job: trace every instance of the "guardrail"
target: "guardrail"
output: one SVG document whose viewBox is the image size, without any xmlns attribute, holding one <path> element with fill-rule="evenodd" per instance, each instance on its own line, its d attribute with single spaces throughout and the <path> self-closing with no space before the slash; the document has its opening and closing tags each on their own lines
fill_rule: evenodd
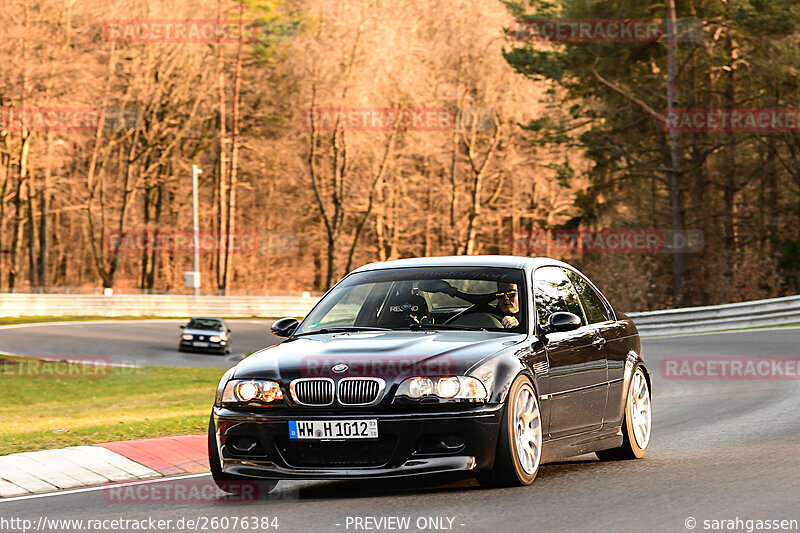
<svg viewBox="0 0 800 533">
<path fill-rule="evenodd" d="M 31 316 L 62 316 L 66 315 L 87 316 L 143 316 L 166 317 L 210 316 L 229 317 L 256 317 L 277 318 L 287 316 L 303 317 L 319 299 L 318 297 L 268 296 L 259 297 L 249 296 L 229 296 L 153 295 L 117 295 L 113 296 L 93 295 L 27 294 L 0 294 L 0 316 L 8 317 Z"/>
<path fill-rule="evenodd" d="M 240 296 L 130 295 L 104 296 L 100 295 L 22 294 L 0 294 L 0 317 L 37 316 L 62 316 L 66 315 L 180 317 L 201 316 L 277 318 L 287 316 L 303 317 L 320 298 L 313 296 L 263 296 Z M 721 305 L 632 313 L 627 314 L 635 321 L 641 336 L 670 335 L 800 323 L 800 295 L 787 297 Z"/>
<path fill-rule="evenodd" d="M 800 323 L 800 295 L 786 297 L 720 305 L 663 310 L 628 314 L 636 324 L 641 336 L 669 335 L 684 333 L 694 333 L 793 324 Z"/>
</svg>

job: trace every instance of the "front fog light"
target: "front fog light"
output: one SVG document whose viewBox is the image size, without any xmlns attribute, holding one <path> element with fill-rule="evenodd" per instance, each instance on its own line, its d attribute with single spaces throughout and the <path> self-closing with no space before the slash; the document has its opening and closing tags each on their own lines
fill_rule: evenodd
<svg viewBox="0 0 800 533">
<path fill-rule="evenodd" d="M 454 398 L 458 393 L 461 386 L 457 377 L 439 378 L 437 385 L 437 390 L 436 395 L 442 398 Z"/>
<path fill-rule="evenodd" d="M 241 401 L 247 402 L 257 397 L 261 391 L 258 382 L 252 381 L 242 381 L 236 385 L 234 389 L 236 397 Z"/>
</svg>

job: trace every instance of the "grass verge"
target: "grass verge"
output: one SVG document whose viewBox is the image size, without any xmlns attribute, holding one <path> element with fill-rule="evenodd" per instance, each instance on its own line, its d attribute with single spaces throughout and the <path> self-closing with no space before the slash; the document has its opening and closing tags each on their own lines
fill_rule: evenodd
<svg viewBox="0 0 800 533">
<path fill-rule="evenodd" d="M 0 381 L 4 400 L 0 405 L 0 419 L 4 428 L 0 435 L 0 455 L 104 442 L 202 433 L 206 431 L 216 386 L 224 369 L 156 367 L 124 368 L 63 362 L 51 362 L 19 357 L 0 356 Z"/>
</svg>

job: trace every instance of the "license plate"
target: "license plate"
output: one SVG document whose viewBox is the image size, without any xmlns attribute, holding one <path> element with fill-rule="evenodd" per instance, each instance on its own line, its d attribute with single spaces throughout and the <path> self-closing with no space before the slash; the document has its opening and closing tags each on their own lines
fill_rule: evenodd
<svg viewBox="0 0 800 533">
<path fill-rule="evenodd" d="M 314 420 L 288 421 L 290 439 L 314 439 L 319 440 L 338 439 L 373 439 L 378 438 L 377 419 L 368 419 L 364 420 Z"/>
<path fill-rule="evenodd" d="M 206 342 L 193 342 L 193 346 L 196 347 L 208 347 L 210 343 Z"/>
</svg>

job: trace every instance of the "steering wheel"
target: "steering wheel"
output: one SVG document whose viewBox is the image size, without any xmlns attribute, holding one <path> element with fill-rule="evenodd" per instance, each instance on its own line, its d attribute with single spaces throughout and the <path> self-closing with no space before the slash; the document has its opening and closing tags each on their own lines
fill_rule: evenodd
<svg viewBox="0 0 800 533">
<path fill-rule="evenodd" d="M 488 310 L 484 311 L 481 307 L 476 305 L 469 308 L 455 316 L 445 321 L 444 324 L 449 324 L 471 326 L 485 328 L 496 328 L 503 329 L 502 319 L 503 317 L 496 313 Z"/>
</svg>

